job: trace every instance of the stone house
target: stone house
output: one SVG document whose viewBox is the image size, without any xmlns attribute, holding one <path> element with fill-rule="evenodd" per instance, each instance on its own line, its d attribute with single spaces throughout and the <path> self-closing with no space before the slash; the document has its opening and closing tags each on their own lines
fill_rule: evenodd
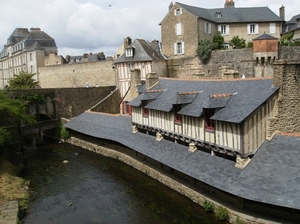
<svg viewBox="0 0 300 224">
<path fill-rule="evenodd" d="M 168 12 L 161 22 L 162 48 L 164 54 L 169 57 L 172 56 L 194 56 L 199 42 L 204 39 L 213 39 L 219 30 L 224 38 L 224 48 L 229 48 L 229 42 L 233 37 L 238 35 L 240 38 L 244 38 L 247 42 L 251 42 L 257 37 L 265 33 L 273 36 L 276 38 L 280 38 L 282 24 L 284 21 L 284 7 L 279 8 L 281 17 L 278 16 L 267 7 L 258 7 L 236 8 L 233 0 L 226 0 L 224 8 L 207 9 L 194 6 L 187 5 L 177 2 L 170 4 Z"/>
<path fill-rule="evenodd" d="M 294 34 L 293 35 L 291 40 L 294 41 L 300 41 L 300 14 L 293 16 L 292 18 L 283 25 L 282 34 L 282 35 L 290 33 Z"/>
<path fill-rule="evenodd" d="M 57 47 L 54 39 L 47 34 L 39 28 L 32 28 L 29 30 L 26 28 L 16 28 L 12 34 L 10 35 L 4 48 L 0 53 L 0 88 L 5 87 L 8 83 L 9 79 L 13 77 L 14 74 L 18 74 L 21 70 L 30 73 L 37 73 L 33 78 L 38 79 L 38 67 L 44 66 L 44 58 L 52 54 L 57 55 Z M 57 63 L 61 63 L 61 60 L 57 60 Z"/>
<path fill-rule="evenodd" d="M 141 94 L 128 103 L 132 108 L 132 118 L 133 132 L 141 131 L 149 134 L 156 135 L 157 141 L 165 138 L 188 146 L 190 151 L 194 151 L 201 148 L 209 151 L 213 154 L 223 155 L 225 154 L 237 158 L 240 162 L 252 156 L 264 141 L 273 134 L 268 131 L 268 120 L 274 116 L 274 109 L 275 101 L 278 97 L 278 87 L 272 87 L 272 79 L 227 79 L 205 80 L 185 80 L 162 78 L 158 78 L 156 73 L 147 74 L 146 83 L 137 89 Z M 152 84 L 146 84 L 150 80 Z"/>
<path fill-rule="evenodd" d="M 124 52 L 119 58 L 114 61 L 114 69 L 116 69 L 119 82 L 119 87 L 121 95 L 122 101 L 122 107 L 121 109 L 123 114 L 130 113 L 129 109 L 126 105 L 127 102 L 132 99 L 129 95 L 131 74 L 131 69 L 139 69 L 141 76 L 140 78 L 143 82 L 146 78 L 147 73 L 155 72 L 161 76 L 167 76 L 167 59 L 162 53 L 160 47 L 160 43 L 156 40 L 151 41 L 153 42 L 148 42 L 142 39 L 136 39 L 131 43 L 131 38 L 126 38 L 124 42 Z"/>
</svg>

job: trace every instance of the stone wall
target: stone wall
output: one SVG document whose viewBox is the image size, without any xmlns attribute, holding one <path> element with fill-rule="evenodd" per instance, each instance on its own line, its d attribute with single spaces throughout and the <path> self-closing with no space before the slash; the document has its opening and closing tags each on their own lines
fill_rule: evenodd
<svg viewBox="0 0 300 224">
<path fill-rule="evenodd" d="M 270 126 L 273 130 L 272 131 L 278 130 L 278 131 L 290 133 L 300 133 L 300 61 L 287 61 L 281 60 L 274 63 L 274 68 L 273 85 L 280 87 L 278 98 L 275 105 L 275 116 L 270 121 Z"/>
<path fill-rule="evenodd" d="M 244 49 L 218 50 L 212 52 L 211 58 L 207 64 L 203 64 L 198 57 L 182 57 L 172 58 L 168 59 L 168 68 L 169 76 L 173 78 L 193 79 L 206 78 L 210 77 L 212 78 L 219 77 L 218 72 L 220 67 L 225 66 L 235 70 L 239 70 L 240 76 L 245 75 L 245 77 L 255 77 L 255 74 L 263 74 L 263 76 L 272 76 L 273 71 L 273 67 L 272 63 L 269 67 L 268 63 L 264 68 L 264 72 L 261 72 L 261 63 L 253 59 L 253 55 L 252 48 L 246 48 Z M 285 46 L 280 46 L 278 54 L 278 59 L 283 60 L 300 60 L 300 47 L 296 46 L 291 47 Z"/>
<path fill-rule="evenodd" d="M 38 80 L 42 88 L 68 88 L 76 86 L 77 87 L 86 87 L 87 83 L 90 87 L 101 86 L 113 86 L 117 85 L 117 78 L 116 73 L 112 67 L 113 60 L 105 60 L 103 61 L 67 64 L 39 67 L 38 70 Z"/>
</svg>

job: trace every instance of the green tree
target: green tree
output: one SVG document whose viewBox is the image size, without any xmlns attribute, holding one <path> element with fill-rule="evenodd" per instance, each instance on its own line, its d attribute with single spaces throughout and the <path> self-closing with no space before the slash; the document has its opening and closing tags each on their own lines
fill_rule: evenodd
<svg viewBox="0 0 300 224">
<path fill-rule="evenodd" d="M 9 88 L 12 89 L 26 89 L 35 88 L 39 84 L 38 82 L 34 80 L 33 75 L 34 77 L 35 73 L 29 73 L 22 71 L 18 74 L 14 74 L 13 79 L 12 77 L 9 81 Z"/>
<path fill-rule="evenodd" d="M 196 52 L 199 57 L 202 61 L 204 63 L 205 63 L 210 59 L 211 53 L 214 50 L 212 49 L 216 49 L 216 45 L 212 40 L 208 39 L 205 39 L 200 41 L 197 49 Z"/>
<path fill-rule="evenodd" d="M 220 31 L 219 30 L 215 36 L 214 35 L 213 42 L 215 43 L 216 47 L 216 49 L 221 49 L 222 47 L 223 42 L 224 44 L 224 37 L 222 36 Z"/>
<path fill-rule="evenodd" d="M 21 100 L 15 99 L 11 99 L 8 95 L 6 91 L 2 90 L 0 92 L 0 112 L 1 116 L 6 122 L 12 119 L 18 123 L 22 122 L 21 121 L 32 124 L 36 122 L 36 121 L 35 117 L 28 114 L 27 111 L 26 106 Z M 0 149 L 4 146 L 10 141 L 12 133 L 2 124 L 0 128 Z"/>
<path fill-rule="evenodd" d="M 292 46 L 294 45 L 292 40 L 294 33 L 292 32 L 288 33 L 287 33 L 283 35 L 282 36 L 279 42 L 280 45 L 285 46 Z"/>
<path fill-rule="evenodd" d="M 246 40 L 242 38 L 239 38 L 238 34 L 237 36 L 235 36 L 231 39 L 229 43 L 231 47 L 232 46 L 235 49 L 239 49 L 247 47 L 246 46 Z"/>
</svg>

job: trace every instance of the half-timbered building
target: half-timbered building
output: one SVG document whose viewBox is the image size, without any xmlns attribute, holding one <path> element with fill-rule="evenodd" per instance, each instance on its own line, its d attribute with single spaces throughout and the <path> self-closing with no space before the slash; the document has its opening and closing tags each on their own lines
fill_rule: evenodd
<svg viewBox="0 0 300 224">
<path fill-rule="evenodd" d="M 141 77 L 140 78 L 143 82 L 146 78 L 147 73 L 155 72 L 161 75 L 166 76 L 167 72 L 167 60 L 164 56 L 161 51 L 159 41 L 155 40 L 151 42 L 148 42 L 142 39 L 135 39 L 131 44 L 131 39 L 127 39 L 128 45 L 125 46 L 125 52 L 113 63 L 117 71 L 119 83 L 119 87 L 122 99 L 122 113 L 127 114 L 131 112 L 125 109 L 127 108 L 126 104 L 128 100 L 126 96 L 130 88 L 131 72 L 132 69 L 137 68 L 140 70 Z"/>
<path fill-rule="evenodd" d="M 132 108 L 132 116 L 133 132 L 142 131 L 155 134 L 158 141 L 164 138 L 171 139 L 177 142 L 189 145 L 189 150 L 204 149 L 214 154 L 222 155 L 221 153 L 233 156 L 243 159 L 254 154 L 267 137 L 267 123 L 268 118 L 273 117 L 273 113 L 274 103 L 277 98 L 278 87 L 272 87 L 272 79 L 244 79 L 224 80 L 220 79 L 213 81 L 198 81 L 178 80 L 159 78 L 153 87 L 140 86 L 141 94 L 129 103 Z M 146 74 L 150 76 L 156 74 Z"/>
</svg>

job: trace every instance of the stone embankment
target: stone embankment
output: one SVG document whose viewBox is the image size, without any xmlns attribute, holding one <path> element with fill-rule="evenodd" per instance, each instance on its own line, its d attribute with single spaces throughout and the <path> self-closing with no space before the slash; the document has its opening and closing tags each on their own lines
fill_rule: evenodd
<svg viewBox="0 0 300 224">
<path fill-rule="evenodd" d="M 0 224 L 17 224 L 18 222 L 18 212 L 19 208 L 18 203 L 17 201 L 8 201 L 10 202 L 6 202 L 0 203 Z"/>
<path fill-rule="evenodd" d="M 99 144 L 89 142 L 75 137 L 71 137 L 65 141 L 71 144 L 105 156 L 113 158 L 125 163 L 146 174 L 179 193 L 189 198 L 196 203 L 202 206 L 205 200 L 207 200 L 213 203 L 216 211 L 219 206 L 226 207 L 229 213 L 229 223 L 237 223 L 237 220 L 243 221 L 243 223 L 248 224 L 280 224 L 277 222 L 270 221 L 242 213 L 216 201 L 199 192 L 194 190 L 186 185 L 178 181 L 174 178 L 152 167 L 144 162 L 134 158 L 126 154 L 112 149 L 114 147 L 107 144 L 104 147 Z"/>
</svg>

